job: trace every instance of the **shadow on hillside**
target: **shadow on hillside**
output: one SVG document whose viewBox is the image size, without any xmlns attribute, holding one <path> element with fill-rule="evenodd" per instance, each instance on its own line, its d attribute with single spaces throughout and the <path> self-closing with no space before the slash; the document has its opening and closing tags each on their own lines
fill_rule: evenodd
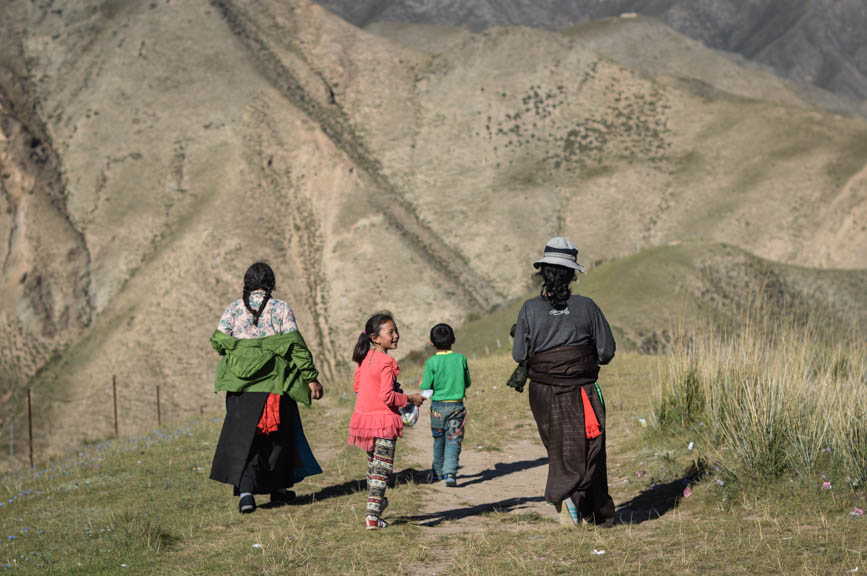
<svg viewBox="0 0 867 576">
<path fill-rule="evenodd" d="M 398 517 L 389 523 L 396 525 L 414 523 L 427 527 L 436 526 L 445 521 L 453 521 L 492 512 L 509 512 L 526 508 L 528 504 L 544 501 L 544 497 L 539 496 L 533 497 L 523 497 L 511 498 L 497 502 L 482 504 L 466 507 L 457 508 L 430 513 Z"/>
<path fill-rule="evenodd" d="M 700 461 L 692 464 L 681 477 L 664 484 L 656 484 L 641 492 L 634 498 L 620 505 L 616 510 L 615 519 L 615 524 L 640 524 L 660 517 L 677 506 L 686 485 L 693 483 L 701 479 L 706 474 L 706 465 Z"/>
<path fill-rule="evenodd" d="M 541 457 L 534 460 L 527 460 L 505 463 L 496 463 L 494 467 L 472 475 L 460 475 L 461 486 L 467 486 L 492 480 L 499 477 L 541 466 L 548 464 L 548 457 Z M 468 479 L 472 480 L 466 481 Z"/>
</svg>

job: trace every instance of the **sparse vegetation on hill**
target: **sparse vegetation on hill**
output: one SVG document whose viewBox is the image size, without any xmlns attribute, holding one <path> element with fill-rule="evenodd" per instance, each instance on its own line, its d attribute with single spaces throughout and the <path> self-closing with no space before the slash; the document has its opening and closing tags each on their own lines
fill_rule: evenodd
<svg viewBox="0 0 867 576">
<path fill-rule="evenodd" d="M 679 329 L 696 330 L 710 317 L 721 323 L 737 323 L 744 303 L 757 295 L 781 310 L 802 305 L 806 302 L 826 315 L 828 325 L 843 330 L 853 326 L 863 331 L 867 324 L 867 301 L 862 297 L 867 289 L 867 273 L 860 271 L 820 270 L 785 265 L 758 258 L 734 247 L 707 243 L 685 243 L 647 249 L 631 256 L 602 263 L 580 278 L 574 289 L 579 293 L 594 299 L 604 311 L 615 333 L 619 349 L 652 353 L 667 351 Z M 490 354 L 502 347 L 510 348 L 509 330 L 517 315 L 523 300 L 539 293 L 535 289 L 488 315 L 469 319 L 457 333 L 456 349 L 470 356 Z"/>
<path fill-rule="evenodd" d="M 61 8 L 50 3 L 4 2 L 0 22 L 0 163 L 0 259 L 3 263 L 0 338 L 13 343 L 0 353 L 1 423 L 22 430 L 23 389 L 77 402 L 117 375 L 125 429 L 140 432 L 153 424 L 153 388 L 160 382 L 164 400 L 179 417 L 219 403 L 210 392 L 213 360 L 206 341 L 225 305 L 239 297 L 242 271 L 254 260 L 269 260 L 277 275 L 276 296 L 290 303 L 323 371 L 336 379 L 347 366 L 347 351 L 365 314 L 380 308 L 393 309 L 403 330 L 402 350 L 421 348 L 432 322 L 461 323 L 519 298 L 532 289 L 527 269 L 549 237 L 566 234 L 580 247 L 586 262 L 612 262 L 650 247 L 700 240 L 723 242 L 781 264 L 863 270 L 867 236 L 865 121 L 820 113 L 763 77 L 762 90 L 725 90 L 723 78 L 742 88 L 757 79 L 756 71 L 726 67 L 726 76 L 674 78 L 597 53 L 598 34 L 503 28 L 459 37 L 440 53 L 422 52 L 356 28 L 306 1 L 242 0 L 136 3 L 71 0 Z M 88 430 L 81 429 L 81 410 L 62 404 L 36 406 L 37 418 L 47 426 L 37 436 L 38 453 L 47 456 L 111 432 L 111 401 L 95 405 Z M 662 326 L 626 313 L 616 324 L 636 349 L 657 349 Z M 848 272 L 825 272 L 827 295 L 851 295 Z M 712 68 L 707 52 L 688 69 Z M 681 277 L 673 285 L 713 284 Z M 682 272 L 704 274 L 705 267 L 686 266 Z M 670 58 L 687 57 L 689 50 L 672 50 Z M 757 97 L 781 89 L 770 102 Z"/>
</svg>

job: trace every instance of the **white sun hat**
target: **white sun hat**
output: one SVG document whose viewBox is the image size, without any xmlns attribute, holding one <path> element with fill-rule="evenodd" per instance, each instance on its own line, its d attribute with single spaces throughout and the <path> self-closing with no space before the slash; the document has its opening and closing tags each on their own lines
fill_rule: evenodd
<svg viewBox="0 0 867 576">
<path fill-rule="evenodd" d="M 534 267 L 538 269 L 543 264 L 548 264 L 561 266 L 577 270 L 582 273 L 586 272 L 584 266 L 578 264 L 578 250 L 574 244 L 568 239 L 564 237 L 554 237 L 546 244 L 542 259 L 534 263 Z"/>
</svg>

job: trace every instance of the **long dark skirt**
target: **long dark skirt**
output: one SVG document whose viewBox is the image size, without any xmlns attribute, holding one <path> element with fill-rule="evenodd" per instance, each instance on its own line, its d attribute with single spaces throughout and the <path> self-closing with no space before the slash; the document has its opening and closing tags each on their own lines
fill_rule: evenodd
<svg viewBox="0 0 867 576">
<path fill-rule="evenodd" d="M 269 394 L 261 392 L 244 392 L 240 393 L 226 393 L 226 416 L 213 460 L 210 478 L 234 486 L 236 495 L 242 492 L 260 494 L 291 487 L 305 477 L 321 473 L 321 469 L 315 459 L 305 438 L 296 402 L 287 396 L 280 396 L 280 425 L 277 431 L 265 436 L 256 435 L 256 428 Z"/>
<path fill-rule="evenodd" d="M 548 452 L 549 466 L 545 497 L 550 503 L 558 503 L 570 496 L 584 519 L 600 524 L 613 521 L 616 507 L 608 493 L 605 441 L 606 434 L 605 411 L 593 385 L 585 387 L 603 435 L 588 441 L 585 436 L 583 405 L 578 387 L 568 392 L 563 392 L 557 387 L 531 382 L 529 389 L 530 406 L 536 422 L 541 439 Z"/>
</svg>

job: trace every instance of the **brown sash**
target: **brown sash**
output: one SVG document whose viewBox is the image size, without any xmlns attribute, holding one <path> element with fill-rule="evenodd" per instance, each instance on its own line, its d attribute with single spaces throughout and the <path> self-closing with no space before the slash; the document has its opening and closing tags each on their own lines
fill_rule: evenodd
<svg viewBox="0 0 867 576">
<path fill-rule="evenodd" d="M 533 382 L 558 387 L 557 393 L 565 392 L 573 390 L 580 386 L 584 386 L 595 383 L 598 379 L 599 369 L 597 353 L 595 346 L 590 344 L 562 346 L 534 354 L 528 362 L 529 379 Z"/>
</svg>

